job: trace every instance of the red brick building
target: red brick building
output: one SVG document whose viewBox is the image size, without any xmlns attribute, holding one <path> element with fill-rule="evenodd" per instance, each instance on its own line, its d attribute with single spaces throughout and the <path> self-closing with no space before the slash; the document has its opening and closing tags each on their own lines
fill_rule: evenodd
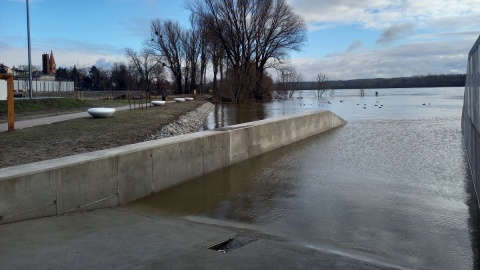
<svg viewBox="0 0 480 270">
<path fill-rule="evenodd" d="M 53 54 L 53 51 L 51 51 L 50 55 L 47 53 L 42 54 L 42 60 L 43 74 L 47 74 L 54 75 L 56 72 L 56 65 Z"/>
</svg>

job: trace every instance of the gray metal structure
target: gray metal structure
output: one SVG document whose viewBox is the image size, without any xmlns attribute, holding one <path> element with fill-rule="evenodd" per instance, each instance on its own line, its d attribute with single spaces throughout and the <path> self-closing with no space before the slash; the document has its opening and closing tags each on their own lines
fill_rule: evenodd
<svg viewBox="0 0 480 270">
<path fill-rule="evenodd" d="M 29 94 L 29 98 L 31 99 L 33 98 L 32 93 L 33 95 L 32 86 L 32 74 L 31 55 L 31 51 L 30 32 L 30 28 L 29 9 L 29 2 L 30 1 L 26 0 L 27 16 L 27 25 L 28 45 L 28 60 L 29 80 L 29 88 L 28 86 Z"/>
<path fill-rule="evenodd" d="M 479 48 L 480 44 L 480 35 L 469 53 L 468 60 L 468 64 L 465 87 L 463 112 L 462 115 L 462 128 L 466 150 L 474 184 L 477 200 L 480 206 L 480 122 L 480 52 Z"/>
</svg>

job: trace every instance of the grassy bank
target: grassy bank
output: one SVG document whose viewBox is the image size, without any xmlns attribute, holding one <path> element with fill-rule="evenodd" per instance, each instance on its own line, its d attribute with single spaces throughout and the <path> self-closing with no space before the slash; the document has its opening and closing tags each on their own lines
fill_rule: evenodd
<svg viewBox="0 0 480 270">
<path fill-rule="evenodd" d="M 43 99 L 15 99 L 14 104 L 15 120 L 21 120 L 52 115 L 56 115 L 62 113 L 70 113 L 83 111 L 90 107 L 103 106 L 117 107 L 118 106 L 128 105 L 128 101 L 116 100 L 109 100 L 105 101 L 101 100 L 83 100 L 72 98 L 47 98 Z M 6 122 L 8 110 L 7 105 L 7 101 L 0 101 L 0 122 Z"/>
<path fill-rule="evenodd" d="M 173 121 L 182 114 L 195 109 L 207 101 L 203 99 L 181 103 L 169 102 L 166 106 L 152 107 L 145 109 L 139 109 L 119 111 L 109 118 L 94 118 L 90 117 L 45 125 L 8 132 L 0 133 L 0 141 L 2 150 L 0 152 L 0 168 L 23 164 L 71 155 L 140 142 L 163 126 Z M 43 109 L 36 112 L 45 112 Z M 89 102 L 87 107 L 93 105 Z"/>
</svg>

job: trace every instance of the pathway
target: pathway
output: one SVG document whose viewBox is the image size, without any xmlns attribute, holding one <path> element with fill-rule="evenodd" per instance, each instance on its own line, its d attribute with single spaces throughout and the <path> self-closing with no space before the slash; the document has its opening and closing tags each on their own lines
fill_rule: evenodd
<svg viewBox="0 0 480 270">
<path fill-rule="evenodd" d="M 73 113 L 53 116 L 44 117 L 25 120 L 15 121 L 15 129 L 22 129 L 36 126 L 49 124 L 64 121 L 82 118 L 92 117 L 86 112 Z M 0 123 L 0 132 L 4 132 L 8 131 L 8 123 Z M 128 110 L 130 106 L 123 106 L 121 107 L 116 107 L 116 111 Z"/>
</svg>

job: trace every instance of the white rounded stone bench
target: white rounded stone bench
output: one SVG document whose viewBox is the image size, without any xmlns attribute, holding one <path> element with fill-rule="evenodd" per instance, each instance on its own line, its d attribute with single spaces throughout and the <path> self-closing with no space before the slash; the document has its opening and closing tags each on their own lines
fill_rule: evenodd
<svg viewBox="0 0 480 270">
<path fill-rule="evenodd" d="M 151 104 L 154 106 L 162 106 L 166 104 L 166 101 L 154 100 L 150 102 L 152 103 Z"/>
<path fill-rule="evenodd" d="M 91 108 L 87 110 L 87 111 L 90 115 L 96 118 L 105 118 L 109 117 L 115 113 L 116 109 L 114 108 Z"/>
<path fill-rule="evenodd" d="M 185 102 L 186 101 L 185 98 L 175 98 L 174 101 L 177 102 Z"/>
<path fill-rule="evenodd" d="M 187 97 L 183 99 L 187 100 L 185 101 L 191 101 L 195 99 L 191 97 Z"/>
</svg>

